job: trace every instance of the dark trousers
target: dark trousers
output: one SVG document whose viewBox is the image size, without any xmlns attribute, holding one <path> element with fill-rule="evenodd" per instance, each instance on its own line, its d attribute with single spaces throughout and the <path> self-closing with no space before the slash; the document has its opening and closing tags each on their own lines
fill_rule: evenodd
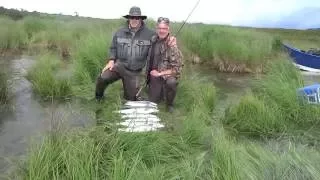
<svg viewBox="0 0 320 180">
<path fill-rule="evenodd" d="M 104 96 L 104 92 L 107 87 L 114 82 L 120 79 L 122 80 L 124 92 L 124 95 L 123 95 L 126 100 L 132 100 L 132 101 L 136 100 L 136 93 L 138 92 L 139 84 L 139 79 L 140 71 L 131 71 L 127 69 L 122 65 L 115 65 L 111 72 L 109 69 L 105 71 L 103 73 L 99 75 L 96 81 L 96 90 L 95 94 L 97 99 L 99 99 L 103 97 Z"/>
<path fill-rule="evenodd" d="M 176 94 L 177 87 L 178 83 L 176 78 L 172 77 L 167 78 L 166 80 L 160 77 L 156 77 L 150 76 L 149 87 L 148 91 L 148 95 L 149 101 L 157 103 L 164 99 L 166 102 L 166 103 L 168 106 L 173 105 L 173 104 Z"/>
</svg>

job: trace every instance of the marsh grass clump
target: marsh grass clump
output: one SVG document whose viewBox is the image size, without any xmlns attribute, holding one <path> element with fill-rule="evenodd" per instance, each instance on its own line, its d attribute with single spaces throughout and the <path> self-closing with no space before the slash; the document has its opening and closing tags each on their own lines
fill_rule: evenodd
<svg viewBox="0 0 320 180">
<path fill-rule="evenodd" d="M 315 126 L 319 126 L 319 116 L 320 110 L 315 105 L 311 105 L 299 100 L 297 89 L 303 87 L 304 82 L 298 70 L 293 66 L 289 60 L 285 59 L 280 59 L 268 65 L 267 70 L 267 74 L 254 83 L 253 94 L 247 96 L 242 98 L 239 104 L 230 107 L 226 117 L 223 122 L 227 126 L 229 126 L 242 133 L 247 133 L 253 135 L 260 135 L 277 136 L 286 133 L 292 133 L 297 135 L 303 129 L 307 130 L 308 129 Z"/>
<path fill-rule="evenodd" d="M 238 132 L 255 136 L 258 135 L 267 135 L 271 136 L 275 134 L 283 132 L 287 130 L 287 123 L 284 122 L 284 120 L 281 120 L 282 116 L 276 104 L 271 105 L 266 103 L 266 102 L 259 99 L 253 95 L 248 95 L 240 98 L 240 103 L 231 108 L 227 110 L 226 114 L 226 118 L 223 122 L 228 128 L 232 128 Z"/>
<path fill-rule="evenodd" d="M 184 31 L 182 35 L 182 40 L 185 46 L 194 54 L 198 55 L 202 60 L 206 62 L 219 63 L 223 62 L 239 64 L 246 64 L 247 66 L 260 64 L 272 57 L 274 52 L 272 48 L 273 42 L 272 36 L 268 34 L 256 31 L 227 27 L 214 27 L 198 25 L 194 27 Z"/>
<path fill-rule="evenodd" d="M 319 157 L 318 158 L 319 152 L 318 150 L 307 148 L 303 145 L 296 143 L 291 142 L 287 142 L 285 146 L 281 143 L 277 142 L 278 143 L 268 144 L 262 145 L 258 143 L 246 142 L 242 142 L 241 146 L 237 144 L 235 149 L 239 152 L 238 156 L 237 161 L 241 168 L 239 172 L 241 179 L 285 179 L 287 180 L 292 179 L 296 180 L 303 179 L 319 179 L 319 171 L 315 169 L 319 168 L 319 166 L 316 162 L 318 161 Z M 277 149 L 273 147 L 284 146 Z"/>
<path fill-rule="evenodd" d="M 33 35 L 41 31 L 45 31 L 47 29 L 46 22 L 48 20 L 40 19 L 39 17 L 35 17 L 29 16 L 24 18 L 23 23 L 24 30 L 27 34 L 28 35 L 28 39 L 30 39 L 34 36 Z"/>
<path fill-rule="evenodd" d="M 8 90 L 7 79 L 7 75 L 5 73 L 1 72 L 0 73 L 0 103 L 2 104 L 6 104 L 8 100 Z"/>
<path fill-rule="evenodd" d="M 28 38 L 26 33 L 23 28 L 22 24 L 9 19 L 9 18 L 0 17 L 0 25 L 1 23 L 0 30 L 0 51 L 11 50 L 15 50 L 25 48 L 28 44 Z"/>
<path fill-rule="evenodd" d="M 45 24 L 42 25 L 44 29 L 38 28 L 40 29 L 31 29 L 30 32 L 32 36 L 30 37 L 29 41 L 30 45 L 29 47 L 30 51 L 39 50 L 37 49 L 48 50 L 57 53 L 63 58 L 69 58 L 71 55 L 71 50 L 76 42 L 74 38 L 74 33 L 71 29 L 59 22 L 50 22 L 50 21 Z M 29 28 L 33 28 L 35 27 L 31 27 Z"/>
<path fill-rule="evenodd" d="M 178 90 L 176 91 L 178 91 L 176 99 L 176 104 L 179 108 L 183 108 L 184 110 L 188 112 L 201 107 L 207 108 L 209 109 L 205 109 L 202 111 L 208 112 L 212 111 L 214 107 L 216 100 L 216 89 L 213 83 L 206 83 L 206 79 L 200 77 L 202 76 L 195 74 L 193 75 L 183 74 L 181 79 L 179 79 Z"/>
<path fill-rule="evenodd" d="M 59 72 L 63 62 L 57 57 L 51 54 L 46 54 L 39 57 L 39 58 L 33 67 L 29 70 L 28 75 L 28 79 L 31 81 L 33 89 L 35 92 L 45 99 L 52 98 L 57 98 L 59 99 L 68 97 L 72 94 L 71 87 L 70 77 L 66 76 L 60 76 Z"/>
<path fill-rule="evenodd" d="M 94 82 L 101 71 L 107 62 L 108 52 L 108 46 L 111 41 L 111 34 L 101 32 L 95 34 L 91 33 L 85 38 L 79 41 L 76 46 L 77 50 L 73 61 L 75 69 L 74 72 L 74 77 L 77 83 L 81 84 L 89 82 Z"/>
<path fill-rule="evenodd" d="M 26 164 L 22 164 L 23 166 L 20 170 L 23 178 L 32 179 L 99 179 L 99 171 L 103 171 L 101 163 L 104 159 L 102 152 L 103 142 L 99 143 L 89 136 L 89 132 L 69 131 L 64 134 L 54 133 L 48 134 L 41 143 L 40 145 L 31 146 L 30 152 L 36 152 L 31 154 L 29 160 Z"/>
<path fill-rule="evenodd" d="M 320 112 L 316 106 L 312 105 L 300 100 L 298 94 L 298 88 L 301 88 L 305 85 L 302 76 L 297 68 L 291 63 L 289 59 L 283 59 L 271 64 L 267 69 L 267 73 L 266 77 L 255 83 L 255 93 L 261 97 L 265 96 L 264 100 L 268 103 L 277 103 L 278 107 L 282 112 L 285 121 L 296 124 L 299 128 L 306 127 L 310 127 L 314 125 L 318 124 L 319 120 L 318 116 Z"/>
</svg>

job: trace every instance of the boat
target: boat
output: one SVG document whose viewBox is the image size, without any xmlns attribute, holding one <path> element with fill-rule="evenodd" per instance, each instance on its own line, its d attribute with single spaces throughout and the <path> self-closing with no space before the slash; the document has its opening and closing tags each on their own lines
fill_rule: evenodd
<svg viewBox="0 0 320 180">
<path fill-rule="evenodd" d="M 283 46 L 293 61 L 294 65 L 298 68 L 305 71 L 315 72 L 320 73 L 320 51 L 315 49 L 311 49 L 307 51 L 296 48 L 291 46 L 287 44 L 283 44 Z"/>
<path fill-rule="evenodd" d="M 316 83 L 314 84 L 302 87 L 297 90 L 298 93 L 298 97 L 305 102 L 306 102 L 310 104 L 320 104 L 320 84 L 318 83 Z"/>
</svg>

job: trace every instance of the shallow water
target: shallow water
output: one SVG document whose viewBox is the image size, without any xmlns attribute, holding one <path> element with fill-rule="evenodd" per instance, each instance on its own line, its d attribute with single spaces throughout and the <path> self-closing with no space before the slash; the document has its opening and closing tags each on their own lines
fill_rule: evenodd
<svg viewBox="0 0 320 180">
<path fill-rule="evenodd" d="M 51 103 L 41 103 L 38 99 L 32 92 L 32 85 L 25 77 L 27 71 L 32 65 L 34 61 L 29 57 L 9 57 L 11 58 L 1 59 L 0 62 L 1 71 L 5 71 L 8 76 L 9 98 L 9 102 L 6 106 L 1 106 L 0 123 L 0 174 L 1 174 L 7 171 L 12 167 L 13 160 L 25 155 L 30 140 L 41 138 L 41 133 L 47 132 L 54 128 L 56 128 L 63 123 L 73 127 L 82 127 L 90 124 L 92 118 L 76 103 L 67 103 L 63 104 Z M 63 119 L 68 119 L 68 122 L 62 122 Z"/>
<path fill-rule="evenodd" d="M 7 109 L 0 114 L 0 175 L 13 167 L 11 161 L 13 159 L 18 159 L 26 153 L 30 139 L 37 137 L 41 139 L 41 133 L 49 131 L 53 128 L 62 127 L 82 127 L 89 126 L 95 123 L 94 115 L 87 111 L 86 107 L 81 106 L 81 102 L 72 101 L 61 104 L 53 103 L 42 103 L 32 92 L 32 84 L 25 78 L 28 68 L 30 68 L 35 61 L 31 57 L 24 56 L 22 57 L 11 57 L 4 59 L 0 59 L 0 64 L 1 70 L 8 74 L 8 84 L 10 92 L 9 97 L 9 102 L 6 108 L 2 106 L 0 108 Z M 223 113 L 225 108 L 236 101 L 250 88 L 249 84 L 252 76 L 248 74 L 234 74 L 217 72 L 209 67 L 195 66 L 188 68 L 187 73 L 197 73 L 204 77 L 204 81 L 210 83 L 214 83 L 218 91 L 218 98 L 221 100 L 217 105 L 215 116 L 220 117 Z M 308 84 L 312 84 L 320 81 L 320 74 L 303 73 Z M 67 122 L 61 122 L 67 118 Z"/>
</svg>

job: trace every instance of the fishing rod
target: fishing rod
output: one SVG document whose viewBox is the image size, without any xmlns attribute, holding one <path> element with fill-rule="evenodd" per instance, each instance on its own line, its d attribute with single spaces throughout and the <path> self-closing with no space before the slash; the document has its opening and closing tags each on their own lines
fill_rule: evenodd
<svg viewBox="0 0 320 180">
<path fill-rule="evenodd" d="M 185 21 L 183 21 L 183 23 L 175 34 L 175 37 L 177 37 L 179 33 L 187 21 L 188 19 L 191 15 L 195 9 L 198 5 L 200 1 L 200 0 L 197 1 L 197 2 L 190 13 L 189 14 Z M 146 80 L 143 85 L 139 88 L 138 92 L 137 92 L 135 97 L 139 100 L 139 97 L 138 97 L 141 92 L 144 86 L 145 87 L 147 83 L 147 80 Z"/>
<path fill-rule="evenodd" d="M 201 0 L 198 0 L 196 4 L 192 10 L 189 14 L 185 21 L 183 23 L 178 30 L 175 35 L 176 38 L 179 33 L 181 29 L 182 29 L 186 22 L 193 12 L 198 5 L 200 1 Z"/>
</svg>

